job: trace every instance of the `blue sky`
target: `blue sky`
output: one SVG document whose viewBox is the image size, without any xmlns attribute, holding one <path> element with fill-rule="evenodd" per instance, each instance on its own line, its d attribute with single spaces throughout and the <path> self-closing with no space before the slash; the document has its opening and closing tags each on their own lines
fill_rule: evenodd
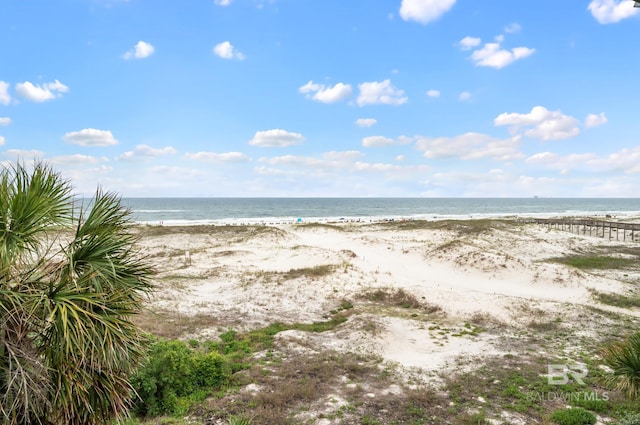
<svg viewBox="0 0 640 425">
<path fill-rule="evenodd" d="M 640 12 L 632 0 L 536 0 L 532 1 L 408 0 L 3 0 L 0 4 L 0 160 L 7 164 L 37 160 L 48 162 L 84 194 L 93 194 L 97 185 L 125 196 L 317 196 L 500 197 L 505 196 L 640 197 L 640 55 L 638 51 Z"/>
</svg>

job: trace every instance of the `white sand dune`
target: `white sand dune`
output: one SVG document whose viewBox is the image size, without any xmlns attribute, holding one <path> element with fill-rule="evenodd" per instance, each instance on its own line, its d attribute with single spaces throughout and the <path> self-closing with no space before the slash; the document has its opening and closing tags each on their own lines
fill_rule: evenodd
<svg viewBox="0 0 640 425">
<path fill-rule="evenodd" d="M 501 225 L 486 232 L 461 234 L 454 228 L 433 228 L 402 230 L 395 226 L 342 224 L 334 226 L 281 225 L 273 228 L 258 228 L 252 233 L 235 233 L 231 227 L 223 232 L 171 232 L 162 236 L 146 236 L 141 241 L 141 247 L 155 260 L 161 288 L 151 301 L 153 308 L 182 315 L 208 314 L 216 318 L 216 328 L 199 330 L 200 335 L 210 337 L 225 328 L 248 329 L 276 322 L 321 322 L 346 299 L 355 305 L 351 319 L 333 331 L 317 334 L 295 331 L 283 332 L 278 338 L 292 348 L 318 350 L 327 348 L 371 353 L 406 367 L 433 371 L 441 369 L 460 356 L 472 357 L 499 353 L 504 350 L 495 334 L 485 333 L 455 335 L 478 318 L 516 329 L 534 321 L 569 320 L 582 316 L 585 308 L 593 307 L 638 316 L 637 312 L 597 303 L 589 290 L 624 293 L 627 285 L 616 278 L 588 273 L 543 260 L 598 246 L 622 243 L 529 225 Z M 443 311 L 433 317 L 423 314 L 414 317 L 392 309 L 374 308 L 361 295 L 377 288 L 400 288 L 426 303 L 439 306 Z M 331 265 L 333 271 L 315 277 L 305 273 L 287 276 L 286 271 Z"/>
</svg>

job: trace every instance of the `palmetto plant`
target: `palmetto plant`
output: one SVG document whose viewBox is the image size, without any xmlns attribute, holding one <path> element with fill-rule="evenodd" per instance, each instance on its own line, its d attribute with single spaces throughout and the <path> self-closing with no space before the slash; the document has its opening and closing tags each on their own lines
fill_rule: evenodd
<svg viewBox="0 0 640 425">
<path fill-rule="evenodd" d="M 635 333 L 621 343 L 608 347 L 604 354 L 604 363 L 614 371 L 608 378 L 608 382 L 631 398 L 637 398 L 640 392 L 640 333 Z"/>
<path fill-rule="evenodd" d="M 74 202 L 70 185 L 45 164 L 35 164 L 30 170 L 20 164 L 0 169 L 0 423 L 91 424 L 126 415 L 132 394 L 128 378 L 141 360 L 146 348 L 145 338 L 131 320 L 139 310 L 145 294 L 151 289 L 150 268 L 134 248 L 135 237 L 130 228 L 129 214 L 115 195 L 98 190 L 88 209 Z"/>
</svg>

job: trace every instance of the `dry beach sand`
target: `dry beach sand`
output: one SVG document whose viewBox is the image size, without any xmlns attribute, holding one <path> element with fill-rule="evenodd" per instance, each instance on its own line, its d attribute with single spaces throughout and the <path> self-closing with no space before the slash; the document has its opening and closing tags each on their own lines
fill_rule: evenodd
<svg viewBox="0 0 640 425">
<path fill-rule="evenodd" d="M 640 282 L 639 270 L 581 270 L 550 259 L 588 252 L 634 259 L 639 243 L 602 239 L 509 220 L 428 221 L 317 224 L 311 223 L 264 226 L 141 226 L 140 247 L 156 266 L 158 290 L 151 297 L 144 325 L 154 332 L 171 337 L 210 339 L 230 328 L 241 332 L 275 323 L 308 323 L 326 320 L 338 311 L 348 315 L 348 321 L 327 332 L 315 333 L 291 330 L 277 334 L 278 349 L 288 353 L 322 352 L 355 353 L 380 357 L 382 364 L 394 365 L 404 383 L 437 385 L 446 370 L 457 373 L 477 367 L 486 359 L 526 350 L 556 356 L 555 348 L 568 357 L 587 348 L 578 341 L 605 341 L 615 326 L 613 317 L 624 317 L 629 326 L 635 323 L 640 311 L 601 302 L 594 293 L 630 295 L 633 283 Z M 560 344 L 552 341 L 547 345 L 529 343 L 540 333 L 556 324 L 570 336 Z M 519 423 L 512 415 L 508 422 Z"/>
</svg>

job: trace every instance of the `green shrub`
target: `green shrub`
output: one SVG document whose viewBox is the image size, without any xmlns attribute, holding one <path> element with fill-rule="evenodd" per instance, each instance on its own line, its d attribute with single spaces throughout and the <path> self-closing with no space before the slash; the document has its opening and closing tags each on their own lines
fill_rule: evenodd
<svg viewBox="0 0 640 425">
<path fill-rule="evenodd" d="M 591 413 L 583 409 L 579 408 L 571 408 L 567 409 L 557 410 L 552 414 L 551 419 L 553 422 L 559 425 L 591 425 L 595 424 L 597 420 L 595 416 Z"/>
<path fill-rule="evenodd" d="M 602 413 L 608 413 L 611 409 L 611 404 L 608 400 L 598 399 L 589 399 L 585 397 L 571 402 L 571 406 L 580 407 L 593 412 Z"/>
<path fill-rule="evenodd" d="M 625 417 L 619 422 L 619 425 L 640 425 L 640 414 L 633 414 Z"/>
<path fill-rule="evenodd" d="M 132 380 L 132 384 L 139 397 L 135 405 L 135 412 L 142 416 L 152 416 L 164 414 L 172 414 L 177 415 L 186 413 L 192 403 L 203 399 L 214 390 L 219 388 L 227 382 L 229 375 L 228 368 L 224 359 L 221 355 L 215 352 L 204 352 L 192 349 L 182 341 L 160 341 L 153 344 L 147 361 Z"/>
</svg>

